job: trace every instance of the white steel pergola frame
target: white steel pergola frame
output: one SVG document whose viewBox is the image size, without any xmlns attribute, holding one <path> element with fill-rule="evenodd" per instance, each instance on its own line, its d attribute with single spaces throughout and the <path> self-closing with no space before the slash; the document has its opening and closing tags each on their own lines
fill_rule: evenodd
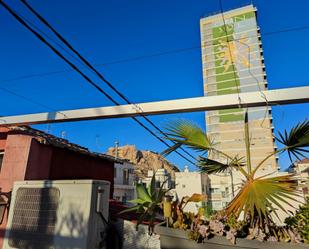
<svg viewBox="0 0 309 249">
<path fill-rule="evenodd" d="M 126 117 L 134 117 L 146 115 L 153 115 L 174 113 L 203 111 L 227 109 L 242 107 L 253 107 L 292 104 L 309 102 L 309 86 L 299 87 L 262 91 L 216 96 L 211 96 L 172 100 L 125 105 L 91 108 L 40 113 L 12 116 L 0 117 L 0 126 L 39 124 L 75 121 L 99 119 L 117 118 Z"/>
</svg>

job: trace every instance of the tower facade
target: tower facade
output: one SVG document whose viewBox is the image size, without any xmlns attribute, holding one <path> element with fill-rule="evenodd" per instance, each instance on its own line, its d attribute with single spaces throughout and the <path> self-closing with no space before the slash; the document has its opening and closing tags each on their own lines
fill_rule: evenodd
<svg viewBox="0 0 309 249">
<path fill-rule="evenodd" d="M 251 4 L 244 7 L 203 18 L 200 21 L 204 90 L 204 95 L 209 96 L 244 93 L 242 92 L 262 91 L 267 90 L 267 85 L 260 31 L 257 25 L 256 10 Z M 208 111 L 206 114 L 206 120 L 207 132 L 217 143 L 217 148 L 232 156 L 246 157 L 244 134 L 244 114 L 246 110 L 242 108 L 236 108 L 216 111 Z M 275 150 L 275 145 L 273 137 L 273 131 L 271 107 L 256 107 L 248 109 L 248 116 L 250 133 L 251 157 L 252 167 L 254 167 L 266 156 Z M 267 160 L 263 168 L 266 171 L 277 171 L 278 165 L 276 155 Z M 219 155 L 210 155 L 214 159 L 220 160 Z"/>
<path fill-rule="evenodd" d="M 260 32 L 257 23 L 256 14 L 256 10 L 252 4 L 244 7 L 200 19 L 203 70 L 204 92 L 204 96 L 212 96 L 257 91 L 262 91 L 267 90 L 267 83 Z M 215 111 L 208 111 L 206 114 L 206 120 L 207 134 L 217 142 L 216 148 L 231 156 L 245 157 L 246 153 L 244 137 L 244 115 L 246 110 L 242 108 L 237 108 Z M 251 163 L 253 168 L 260 162 L 270 153 L 276 149 L 273 136 L 272 116 L 270 107 L 257 107 L 248 109 L 248 120 L 250 134 L 251 156 Z M 225 207 L 237 193 L 242 181 L 242 176 L 237 172 L 233 171 L 227 174 L 209 175 L 210 191 L 209 200 L 213 209 L 219 210 Z M 268 174 L 278 171 L 278 164 L 276 156 L 272 156 L 265 163 L 260 174 Z M 210 158 L 225 162 L 226 159 L 222 158 L 217 154 L 211 154 Z"/>
</svg>

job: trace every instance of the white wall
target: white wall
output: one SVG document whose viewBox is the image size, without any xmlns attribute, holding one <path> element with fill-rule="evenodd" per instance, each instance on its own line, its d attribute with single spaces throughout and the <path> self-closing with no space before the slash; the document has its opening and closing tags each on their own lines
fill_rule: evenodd
<svg viewBox="0 0 309 249">
<path fill-rule="evenodd" d="M 126 202 L 135 198 L 136 198 L 135 188 L 134 183 L 134 165 L 128 162 L 123 162 L 122 164 L 118 163 L 115 163 L 114 180 L 114 191 L 113 198 L 116 200 Z M 123 177 L 127 175 L 128 177 L 126 178 Z"/>
<path fill-rule="evenodd" d="M 162 183 L 164 183 L 163 187 L 164 189 L 168 189 L 171 188 L 173 183 L 172 182 L 170 174 L 164 169 L 159 169 L 155 172 L 156 186 L 158 187 L 162 185 Z M 147 188 L 150 185 L 154 172 L 155 171 L 149 170 L 146 178 L 141 181 L 146 184 Z"/>
<path fill-rule="evenodd" d="M 197 172 L 192 172 L 186 171 L 188 172 L 177 172 L 175 173 L 176 183 L 175 190 L 177 195 L 180 200 L 184 197 L 186 196 L 190 196 L 195 193 L 207 195 L 208 181 L 208 179 L 206 175 L 202 175 L 201 173 Z M 203 205 L 202 204 L 201 202 L 199 203 L 188 203 L 185 209 L 185 211 L 189 212 L 193 212 L 195 213 L 197 212 L 199 207 Z"/>
</svg>

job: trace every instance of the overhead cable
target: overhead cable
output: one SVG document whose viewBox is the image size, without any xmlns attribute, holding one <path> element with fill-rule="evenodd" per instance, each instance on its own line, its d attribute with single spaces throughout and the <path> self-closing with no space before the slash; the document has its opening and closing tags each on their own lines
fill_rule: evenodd
<svg viewBox="0 0 309 249">
<path fill-rule="evenodd" d="M 126 63 L 134 61 L 142 60 L 150 58 L 158 57 L 167 55 L 183 53 L 186 52 L 203 48 L 207 45 L 197 45 L 195 46 L 189 47 L 162 51 L 150 54 L 146 54 L 144 55 L 125 58 L 117 60 L 109 61 L 101 63 L 97 63 L 93 65 L 95 66 L 103 66 L 119 64 Z M 68 69 L 64 69 L 66 70 L 60 70 L 49 72 L 40 73 L 20 76 L 15 78 L 7 79 L 0 80 L 0 82 L 10 82 L 22 80 L 30 78 L 43 77 L 58 74 L 65 73 L 73 71 L 74 70 Z M 276 34 L 292 32 L 307 30 L 309 29 L 309 25 L 305 25 L 305 26 L 290 28 L 283 29 L 274 31 L 265 32 L 265 33 L 261 32 L 261 36 L 265 37 L 266 36 L 276 35 Z M 257 35 L 250 35 L 252 36 L 247 36 L 247 38 L 257 37 L 255 36 Z M 234 41 L 238 41 L 238 39 L 234 39 Z"/>
<path fill-rule="evenodd" d="M 136 109 L 140 111 L 141 113 L 143 112 L 138 105 L 134 104 L 109 81 L 94 67 L 91 63 L 74 48 L 72 44 L 59 33 L 46 19 L 35 10 L 34 9 L 26 0 L 20 0 L 29 10 L 57 36 L 70 50 L 74 52 L 83 63 L 88 67 L 103 81 L 119 96 L 128 104 L 132 104 L 135 105 Z M 145 115 L 141 116 L 153 127 L 160 133 L 165 136 L 167 135 Z M 180 148 L 181 150 L 192 158 L 195 159 L 192 155 L 182 148 Z"/>
<path fill-rule="evenodd" d="M 73 45 L 68 42 L 68 40 L 63 37 L 46 19 L 35 10 L 34 9 L 26 0 L 20 0 L 33 14 L 51 30 L 68 48 L 75 53 L 82 62 L 88 67 L 102 80 L 119 96 L 128 104 L 134 104 L 110 82 L 94 67 L 91 63 L 74 48 Z M 166 134 L 146 116 L 142 115 L 143 118 L 157 130 L 157 131 L 166 136 Z M 182 148 L 180 148 L 181 150 L 194 159 L 196 158 Z M 142 114 L 143 111 L 136 105 L 137 110 L 140 110 Z"/>
<path fill-rule="evenodd" d="M 94 87 L 107 98 L 113 103 L 116 105 L 120 105 L 120 103 L 119 103 L 115 100 L 108 94 L 97 84 L 94 82 L 85 74 L 74 64 L 65 57 L 54 47 L 41 35 L 35 30 L 21 17 L 12 9 L 6 4 L 2 1 L 0 1 L 0 3 L 15 19 L 32 33 L 42 42 L 46 45 L 56 54 L 63 60 L 74 70 L 80 74 L 86 81 Z M 146 126 L 144 124 L 134 117 L 131 118 L 135 121 L 151 134 L 153 136 L 170 148 L 170 145 Z M 195 163 L 177 151 L 174 152 L 192 164 L 195 165 Z"/>
</svg>

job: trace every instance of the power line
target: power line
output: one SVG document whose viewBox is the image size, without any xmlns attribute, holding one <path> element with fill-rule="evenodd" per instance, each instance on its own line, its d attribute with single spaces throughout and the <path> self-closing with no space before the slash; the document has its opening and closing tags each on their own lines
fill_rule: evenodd
<svg viewBox="0 0 309 249">
<path fill-rule="evenodd" d="M 206 46 L 197 45 L 195 46 L 189 47 L 169 50 L 157 52 L 158 53 L 147 54 L 139 56 L 130 57 L 117 60 L 114 60 L 106 62 L 93 64 L 95 66 L 103 66 L 120 64 L 135 61 L 152 58 L 169 55 L 173 54 L 177 54 L 186 52 L 199 49 L 206 47 Z M 40 73 L 20 76 L 15 78 L 1 80 L 0 82 L 11 82 L 23 80 L 31 78 L 42 77 L 59 74 L 66 73 L 74 71 L 75 70 L 69 69 L 65 69 L 67 70 L 57 70 L 49 72 Z M 261 36 L 265 37 L 266 36 L 270 36 L 283 33 L 293 32 L 307 30 L 309 29 L 309 25 L 305 25 L 305 26 L 290 28 L 283 29 L 274 31 L 265 32 L 265 33 L 261 32 Z M 250 36 L 246 38 L 251 38 L 256 36 L 254 35 Z M 234 39 L 235 42 L 238 39 Z M 29 19 L 28 22 L 30 22 Z"/>
<path fill-rule="evenodd" d="M 73 59 L 79 62 L 75 57 L 74 55 L 58 42 L 47 34 L 41 29 L 31 21 L 27 18 L 15 10 L 14 10 L 16 14 L 17 14 L 26 22 L 35 29 L 43 35 L 41 36 L 44 36 L 55 44 L 59 47 L 68 55 Z"/>
<path fill-rule="evenodd" d="M 262 36 L 266 36 L 278 34 L 283 33 L 293 32 L 306 30 L 309 29 L 309 25 L 305 25 L 305 26 L 291 28 L 281 29 L 283 30 L 272 31 L 264 33 L 262 33 Z"/>
<path fill-rule="evenodd" d="M 237 82 L 236 67 L 236 62 L 233 61 L 232 51 L 231 50 L 230 43 L 229 43 L 230 41 L 227 29 L 227 25 L 226 24 L 224 15 L 223 11 L 222 0 L 219 0 L 220 7 L 222 19 L 223 21 L 224 29 L 226 37 L 226 44 L 228 48 L 229 54 L 231 61 L 232 70 L 233 72 L 235 85 L 237 89 L 238 99 L 239 103 L 239 107 L 241 106 L 240 89 L 240 88 Z"/>
<path fill-rule="evenodd" d="M 98 85 L 94 82 L 86 75 L 74 64 L 66 58 L 55 48 L 41 35 L 29 25 L 28 25 L 26 21 L 21 18 L 18 14 L 2 1 L 0 1 L 1 5 L 21 24 L 25 27 L 32 33 L 42 42 L 46 45 L 63 60 L 70 65 L 71 68 L 76 71 L 90 84 L 94 87 L 106 97 L 116 105 L 121 105 L 116 101 L 108 94 Z M 167 146 L 168 147 L 170 147 L 168 143 L 158 136 L 151 130 L 147 127 L 144 124 L 134 117 L 131 118 L 134 120 L 145 129 L 152 135 Z M 175 151 L 177 154 L 192 164 L 195 165 L 192 161 L 181 154 L 177 151 Z"/>
<path fill-rule="evenodd" d="M 18 81 L 28 79 L 35 78 L 39 78 L 41 77 L 54 75 L 63 73 L 68 72 L 73 72 L 73 70 L 69 69 L 65 70 L 59 70 L 50 72 L 42 73 L 33 74 L 25 75 L 13 78 L 1 80 L 0 82 L 2 83 Z"/>
<path fill-rule="evenodd" d="M 55 111 L 56 111 L 55 109 L 48 106 L 32 99 L 21 94 L 16 93 L 4 87 L 0 86 L 0 90 L 7 92 L 17 97 L 25 100 L 29 102 L 42 107 L 48 110 Z"/>
<path fill-rule="evenodd" d="M 249 45 L 244 42 L 240 39 L 233 39 L 232 41 L 236 42 L 247 47 L 248 51 L 248 61 L 249 65 L 248 67 L 248 71 L 251 76 L 255 81 L 258 87 L 259 92 L 261 93 L 261 97 L 265 100 L 266 104 L 266 107 L 264 117 L 262 122 L 260 126 L 263 128 L 263 123 L 264 123 L 269 111 L 268 99 L 261 89 L 259 81 L 253 73 L 252 74 L 251 67 L 251 49 Z M 222 0 L 219 0 L 220 8 L 223 21 L 225 27 L 226 27 L 225 20 L 223 12 L 223 9 Z M 236 77 L 235 67 L 233 70 L 235 83 L 236 85 L 236 81 L 237 75 Z M 229 41 L 227 33 L 226 34 L 226 42 L 228 43 Z M 230 56 L 231 54 L 231 50 L 229 46 L 229 44 L 226 45 L 229 47 Z M 276 33 L 274 32 L 270 32 L 269 35 L 272 34 Z M 240 89 L 237 87 L 238 93 Z M 293 30 L 291 29 L 287 30 L 289 31 Z M 283 32 L 285 31 L 280 31 Z M 240 102 L 240 97 L 239 100 Z"/>
<path fill-rule="evenodd" d="M 66 115 L 60 111 L 58 111 L 55 109 L 39 102 L 28 97 L 21 94 L 19 94 L 8 89 L 4 87 L 0 86 L 0 90 L 4 91 L 19 98 L 23 99 L 29 102 L 38 106 L 40 106 L 48 110 L 61 114 L 66 117 Z"/>
<path fill-rule="evenodd" d="M 77 55 L 79 59 L 97 75 L 100 79 L 106 83 L 108 87 L 109 87 L 128 104 L 134 104 L 110 82 L 86 59 L 74 48 L 72 44 L 69 43 L 67 39 L 66 39 L 41 15 L 31 7 L 26 0 L 21 0 L 21 1 L 33 14 L 51 30 L 67 47 Z M 145 115 L 142 115 L 143 118 L 159 132 L 164 135 L 166 136 L 166 134 Z M 181 150 L 192 158 L 195 159 L 192 155 L 182 148 L 179 149 Z M 136 105 L 137 109 L 141 111 L 140 107 Z"/>
<path fill-rule="evenodd" d="M 145 59 L 153 57 L 164 56 L 164 55 L 180 53 L 198 49 L 203 48 L 203 46 L 195 46 L 193 47 L 183 48 L 166 51 L 145 55 L 118 60 L 104 63 L 100 64 L 93 64 L 97 66 L 124 63 L 137 60 Z M 71 70 L 69 69 L 65 70 L 60 70 L 56 71 L 37 74 L 27 75 L 15 78 L 0 81 L 3 82 L 8 82 L 26 79 L 29 78 L 49 76 L 50 75 L 63 73 L 73 71 L 74 69 Z M 282 33 L 298 31 L 309 29 L 309 25 L 307 25 L 300 27 L 290 28 L 274 31 L 268 32 L 261 34 L 264 36 L 277 34 Z M 28 101 L 36 104 L 41 106 L 45 108 L 52 109 L 36 101 L 34 101 L 22 95 L 18 95 L 19 98 L 20 97 Z M 0 89 L 8 92 L 17 96 L 15 93 L 9 90 L 2 87 Z M 28 20 L 23 17 L 26 21 L 36 28 L 39 29 L 35 26 Z M 55 43 L 67 52 L 69 52 L 68 51 L 56 42 L 54 41 Z M 52 38 L 51 38 L 44 33 L 45 36 L 52 40 Z M 28 4 L 24 1 L 21 1 L 26 4 Z"/>
<path fill-rule="evenodd" d="M 111 61 L 107 62 L 99 63 L 92 64 L 95 66 L 105 66 L 109 65 L 120 64 L 135 61 L 151 58 L 158 57 L 171 54 L 174 54 L 186 52 L 193 50 L 199 49 L 202 47 L 200 46 L 194 46 L 196 47 L 182 48 L 173 50 L 169 50 L 156 53 L 139 56 L 132 57 L 116 60 Z M 35 74 L 25 75 L 19 77 L 1 80 L 0 81 L 0 82 L 4 83 L 7 82 L 11 82 L 23 80 L 30 78 L 44 77 L 47 76 L 65 73 L 71 72 L 75 71 L 71 69 L 66 69 L 64 70 L 57 70 L 49 72 L 39 73 Z"/>
<path fill-rule="evenodd" d="M 37 38 L 45 44 L 55 53 L 63 60 L 67 63 L 76 71 L 87 81 L 98 90 L 103 94 L 111 101 L 115 104 L 118 102 L 114 101 L 112 97 L 106 93 L 95 83 L 86 75 L 74 64 L 66 58 L 55 48 L 41 35 L 36 31 L 29 25 L 14 11 L 7 5 L 2 1 L 1 0 L 1 5 L 20 23 L 36 36 Z"/>
</svg>

